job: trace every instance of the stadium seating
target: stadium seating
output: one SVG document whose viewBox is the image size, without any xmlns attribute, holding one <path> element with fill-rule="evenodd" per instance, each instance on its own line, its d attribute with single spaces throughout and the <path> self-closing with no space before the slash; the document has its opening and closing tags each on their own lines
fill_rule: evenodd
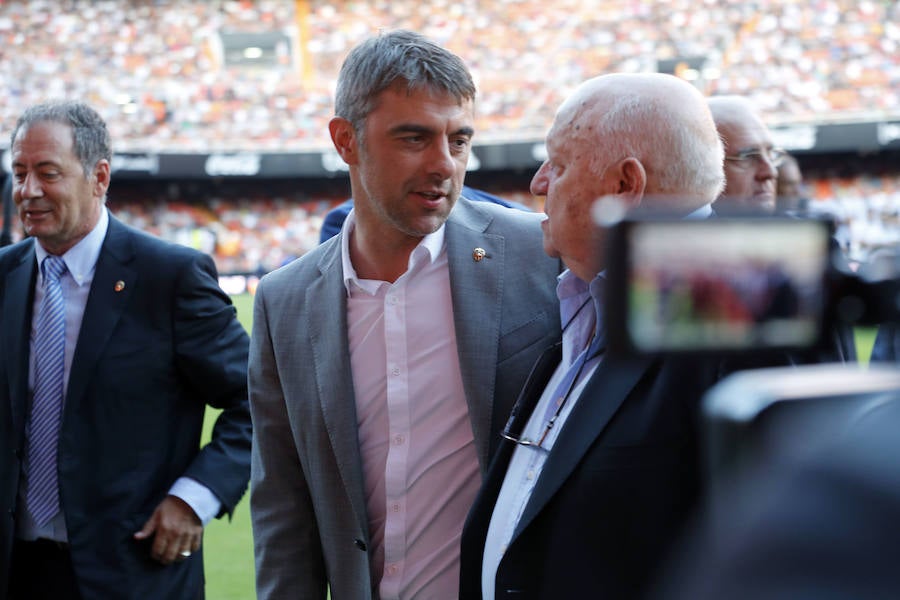
<svg viewBox="0 0 900 600">
<path fill-rule="evenodd" d="M 327 121 L 332 115 L 332 90 L 341 61 L 353 45 L 379 28 L 405 27 L 420 31 L 462 56 L 472 69 L 479 88 L 476 143 L 542 139 L 560 101 L 584 78 L 611 71 L 667 70 L 693 80 L 705 94 L 736 93 L 752 97 L 770 124 L 900 118 L 900 5 L 899 1 L 815 0 L 722 0 L 715 2 L 610 0 L 599 4 L 574 0 L 495 0 L 491 2 L 376 0 L 343 3 L 321 0 L 197 1 L 153 0 L 74 2 L 27 1 L 0 3 L 0 26 L 4 57 L 0 62 L 0 84 L 6 93 L 0 107 L 0 123 L 8 133 L 25 106 L 55 96 L 89 101 L 109 123 L 116 151 L 186 153 L 237 150 L 289 152 L 328 148 Z M 272 270 L 315 245 L 322 216 L 344 197 L 338 194 L 312 198 L 303 194 L 238 194 L 204 197 L 183 193 L 122 197 L 122 183 L 112 189 L 110 205 L 119 216 L 149 231 L 213 253 L 222 272 L 257 273 Z M 831 211 L 841 220 L 844 243 L 852 258 L 864 258 L 871 249 L 900 242 L 900 176 L 895 168 L 873 176 L 861 170 L 830 175 L 825 168 L 807 177 L 814 206 Z M 267 65 L 233 63 L 224 44 L 227 36 L 279 34 L 291 43 L 276 47 Z M 492 191 L 519 202 L 532 203 L 526 183 L 519 188 Z"/>
<path fill-rule="evenodd" d="M 478 140 L 541 139 L 560 100 L 583 79 L 605 72 L 655 70 L 662 65 L 696 81 L 706 94 L 735 93 L 751 96 L 771 123 L 881 118 L 900 115 L 900 3 L 893 1 L 824 0 L 813 2 L 786 0 L 704 2 L 701 10 L 693 0 L 658 2 L 611 0 L 599 4 L 572 0 L 496 0 L 489 3 L 403 0 L 336 3 L 321 0 L 240 2 L 212 1 L 49 2 L 35 0 L 0 3 L 0 28 L 5 56 L 0 63 L 0 84 L 7 94 L 0 106 L 0 121 L 7 132 L 24 106 L 44 97 L 65 96 L 90 100 L 110 123 L 118 150 L 165 151 L 207 151 L 211 149 L 298 150 L 328 146 L 325 123 L 331 117 L 332 90 L 339 65 L 351 47 L 378 28 L 405 27 L 419 30 L 460 54 L 471 66 L 479 87 Z M 276 60 L 266 66 L 231 66 L 222 47 L 222 34 L 278 32 L 294 42 L 278 49 Z"/>
</svg>

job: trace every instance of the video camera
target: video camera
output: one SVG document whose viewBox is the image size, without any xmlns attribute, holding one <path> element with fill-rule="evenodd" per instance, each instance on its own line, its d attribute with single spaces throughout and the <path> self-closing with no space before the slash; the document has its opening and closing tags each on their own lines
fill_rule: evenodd
<svg viewBox="0 0 900 600">
<path fill-rule="evenodd" d="M 823 345 L 835 326 L 876 325 L 883 322 L 900 320 L 900 285 L 896 260 L 887 261 L 881 269 L 851 270 L 833 239 L 834 224 L 829 219 L 781 217 L 744 217 L 686 220 L 656 216 L 628 217 L 610 225 L 607 237 L 607 331 L 610 351 L 637 354 L 720 354 L 812 349 Z"/>
</svg>

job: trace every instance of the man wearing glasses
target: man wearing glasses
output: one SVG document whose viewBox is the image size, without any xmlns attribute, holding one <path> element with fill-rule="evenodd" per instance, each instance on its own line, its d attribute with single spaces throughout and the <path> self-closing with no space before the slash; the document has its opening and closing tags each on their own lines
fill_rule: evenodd
<svg viewBox="0 0 900 600">
<path fill-rule="evenodd" d="M 713 205 L 718 215 L 738 215 L 771 214 L 775 212 L 778 169 L 786 155 L 785 151 L 774 146 L 770 132 L 750 101 L 740 96 L 717 96 L 709 99 L 708 103 L 725 148 L 725 161 L 724 165 L 726 180 L 725 189 Z"/>
</svg>

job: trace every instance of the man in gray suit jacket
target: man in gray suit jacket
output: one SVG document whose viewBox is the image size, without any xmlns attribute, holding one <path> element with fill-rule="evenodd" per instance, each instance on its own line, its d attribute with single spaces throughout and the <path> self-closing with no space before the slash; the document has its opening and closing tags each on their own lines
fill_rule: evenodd
<svg viewBox="0 0 900 600">
<path fill-rule="evenodd" d="M 336 91 L 336 115 L 328 125 L 334 146 L 347 164 L 355 206 L 340 234 L 293 263 L 263 278 L 256 293 L 249 376 L 254 435 L 251 494 L 259 598 L 325 598 L 329 585 L 332 598 L 452 598 L 458 595 L 459 543 L 462 526 L 517 393 L 539 353 L 560 336 L 555 291 L 559 263 L 543 253 L 538 215 L 459 198 L 473 136 L 475 84 L 459 58 L 417 34 L 397 30 L 368 39 L 350 53 L 341 70 Z"/>
</svg>

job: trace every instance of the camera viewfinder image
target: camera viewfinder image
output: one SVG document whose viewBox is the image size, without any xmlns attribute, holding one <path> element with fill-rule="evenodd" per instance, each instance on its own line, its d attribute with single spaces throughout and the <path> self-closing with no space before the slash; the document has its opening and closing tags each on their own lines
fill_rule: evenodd
<svg viewBox="0 0 900 600">
<path fill-rule="evenodd" d="M 628 299 L 628 329 L 635 348 L 644 351 L 771 348 L 808 346 L 815 342 L 824 309 L 824 276 L 828 259 L 828 230 L 818 221 L 791 220 L 768 222 L 757 220 L 713 221 L 647 222 L 631 230 L 629 238 L 630 265 Z"/>
</svg>

